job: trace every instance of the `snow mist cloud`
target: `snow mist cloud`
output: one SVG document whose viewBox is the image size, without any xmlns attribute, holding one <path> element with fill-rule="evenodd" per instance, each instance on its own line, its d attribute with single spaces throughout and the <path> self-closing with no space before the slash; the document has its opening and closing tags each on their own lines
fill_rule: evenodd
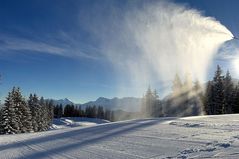
<svg viewBox="0 0 239 159">
<path fill-rule="evenodd" d="M 141 93 L 146 89 L 149 84 L 157 87 L 166 82 L 171 83 L 176 73 L 177 73 L 183 78 L 185 74 L 191 74 L 192 78 L 202 81 L 206 81 L 207 70 L 212 60 L 220 45 L 226 41 L 232 39 L 232 34 L 227 28 L 211 17 L 205 17 L 198 10 L 187 8 L 186 6 L 175 4 L 171 2 L 160 1 L 152 4 L 148 4 L 138 7 L 133 7 L 128 11 L 122 15 L 117 13 L 117 9 L 113 8 L 113 14 L 105 17 L 104 25 L 98 26 L 95 32 L 98 37 L 100 37 L 100 44 L 103 51 L 108 60 L 112 63 L 119 73 L 119 86 L 123 86 L 125 81 L 129 81 L 131 86 Z M 127 92 L 129 88 L 119 87 L 119 95 L 123 94 Z"/>
</svg>

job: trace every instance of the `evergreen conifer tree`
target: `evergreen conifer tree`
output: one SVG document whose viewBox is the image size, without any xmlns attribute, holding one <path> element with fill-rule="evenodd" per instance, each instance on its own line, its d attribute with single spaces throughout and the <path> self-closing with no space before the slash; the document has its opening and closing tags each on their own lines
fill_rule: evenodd
<svg viewBox="0 0 239 159">
<path fill-rule="evenodd" d="M 34 130 L 33 131 L 32 121 L 32 117 L 31 112 L 29 107 L 25 101 L 22 101 L 20 108 L 20 111 L 22 111 L 22 116 L 21 121 L 23 126 L 21 130 L 21 132 L 25 133 L 28 132 L 33 132 Z"/>
<path fill-rule="evenodd" d="M 6 134 L 15 134 L 20 132 L 19 121 L 16 110 L 14 103 L 13 98 L 12 92 L 9 92 L 8 96 L 5 101 L 4 108 L 3 106 L 2 118 L 3 122 L 2 120 L 3 133 Z"/>
<path fill-rule="evenodd" d="M 35 93 L 34 95 L 30 94 L 28 102 L 28 104 L 30 108 L 32 116 L 32 121 L 33 131 L 38 132 L 36 131 L 40 131 L 40 126 L 42 121 L 41 118 L 42 118 L 41 113 L 39 101 L 37 96 Z"/>
<path fill-rule="evenodd" d="M 52 124 L 53 116 L 54 116 L 54 112 L 52 111 L 54 111 L 54 107 L 53 100 L 48 100 L 50 101 L 45 102 L 45 104 L 47 115 L 46 120 L 47 118 L 46 122 L 47 121 L 46 125 L 46 129 L 49 129 Z"/>
<path fill-rule="evenodd" d="M 40 118 L 39 127 L 39 131 L 45 131 L 49 128 L 48 121 L 49 117 L 48 119 L 49 116 L 47 107 L 45 101 L 43 97 L 41 97 L 39 102 L 40 110 Z"/>
<path fill-rule="evenodd" d="M 3 116 L 3 111 L 4 110 L 0 109 L 0 134 L 3 134 L 3 121 L 2 114 Z"/>
<path fill-rule="evenodd" d="M 239 81 L 233 92 L 233 96 L 234 98 L 232 107 L 233 113 L 239 113 Z"/>
<path fill-rule="evenodd" d="M 213 102 L 214 98 L 213 100 L 214 95 L 213 90 L 213 86 L 211 81 L 209 81 L 207 85 L 207 86 L 203 100 L 204 110 L 205 114 L 210 115 L 212 115 L 214 111 L 213 108 L 214 110 L 214 100 Z"/>
<path fill-rule="evenodd" d="M 232 113 L 233 97 L 233 85 L 230 73 L 228 72 L 230 71 L 227 71 L 226 76 L 224 79 L 224 100 L 223 111 L 222 109 L 223 114 L 228 114 Z"/>
<path fill-rule="evenodd" d="M 61 103 L 59 106 L 59 108 L 58 112 L 60 119 L 62 117 L 64 112 L 63 111 L 63 107 Z"/>
<path fill-rule="evenodd" d="M 104 117 L 104 110 L 102 106 L 98 106 L 97 111 L 97 118 L 103 119 Z"/>
<path fill-rule="evenodd" d="M 16 109 L 17 119 L 19 119 L 19 126 L 20 130 L 22 133 L 29 132 L 33 131 L 32 124 L 32 119 L 30 110 L 28 106 L 25 101 L 25 100 L 22 96 L 20 90 L 20 88 L 13 88 L 12 93 L 13 97 L 13 101 Z"/>
<path fill-rule="evenodd" d="M 213 92 L 214 96 L 211 98 L 215 99 L 212 101 L 214 102 L 213 107 L 214 107 L 213 110 L 213 114 L 221 114 L 223 113 L 223 109 L 225 102 L 224 88 L 224 84 L 223 81 L 224 77 L 222 75 L 222 70 L 218 64 L 213 81 Z"/>
</svg>

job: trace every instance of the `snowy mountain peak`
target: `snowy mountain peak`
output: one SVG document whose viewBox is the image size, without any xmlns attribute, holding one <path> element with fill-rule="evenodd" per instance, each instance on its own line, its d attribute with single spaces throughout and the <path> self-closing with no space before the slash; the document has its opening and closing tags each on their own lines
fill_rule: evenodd
<svg viewBox="0 0 239 159">
<path fill-rule="evenodd" d="M 64 99 L 54 100 L 53 101 L 55 105 L 60 105 L 60 104 L 64 106 L 66 105 L 70 105 L 75 104 L 67 98 Z"/>
<path fill-rule="evenodd" d="M 110 99 L 104 97 L 100 97 L 95 101 L 98 102 L 108 102 Z"/>
<path fill-rule="evenodd" d="M 68 98 L 66 98 L 64 99 L 62 100 L 66 102 L 71 102 Z"/>
</svg>

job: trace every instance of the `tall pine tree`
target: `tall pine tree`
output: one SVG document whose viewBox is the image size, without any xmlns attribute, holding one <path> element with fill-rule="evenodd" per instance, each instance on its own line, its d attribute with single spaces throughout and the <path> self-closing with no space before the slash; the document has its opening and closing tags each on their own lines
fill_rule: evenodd
<svg viewBox="0 0 239 159">
<path fill-rule="evenodd" d="M 230 71 L 227 71 L 226 76 L 224 79 L 224 98 L 223 111 L 222 109 L 223 114 L 228 114 L 232 113 L 233 109 L 232 111 L 233 99 L 233 84 L 231 76 L 229 72 Z"/>
<path fill-rule="evenodd" d="M 41 110 L 38 98 L 36 94 L 32 95 L 31 93 L 28 100 L 28 104 L 30 108 L 32 116 L 32 123 L 33 129 L 35 132 L 40 131 L 40 126 L 38 125 L 40 125 L 42 121 L 41 119 L 42 117 Z"/>
<path fill-rule="evenodd" d="M 207 85 L 207 86 L 203 100 L 204 109 L 204 113 L 208 115 L 212 115 L 215 111 L 214 110 L 214 102 L 215 104 L 214 100 L 213 83 L 212 81 L 209 81 Z"/>
<path fill-rule="evenodd" d="M 2 114 L 3 116 L 3 111 L 0 107 L 0 134 L 3 134 L 4 133 L 3 128 L 3 121 Z"/>
<path fill-rule="evenodd" d="M 224 103 L 225 105 L 225 100 L 224 95 L 225 97 L 224 90 L 224 85 L 223 81 L 224 77 L 222 74 L 222 70 L 218 64 L 213 81 L 213 91 L 214 97 L 213 95 L 214 100 L 213 107 L 213 114 L 221 114 L 223 113 Z"/>
<path fill-rule="evenodd" d="M 239 81 L 237 85 L 234 89 L 233 94 L 233 102 L 232 109 L 233 113 L 239 113 Z"/>
<path fill-rule="evenodd" d="M 10 91 L 5 101 L 4 108 L 3 106 L 2 118 L 3 122 L 2 120 L 3 133 L 6 134 L 15 134 L 20 132 L 20 128 L 19 123 L 20 119 L 19 119 L 17 114 L 17 110 L 14 104 L 13 95 Z"/>
<path fill-rule="evenodd" d="M 12 91 L 14 104 L 17 109 L 17 114 L 20 120 L 19 122 L 20 130 L 23 133 L 27 132 L 31 132 L 33 131 L 32 124 L 32 118 L 31 114 L 30 109 L 26 103 L 24 98 L 22 96 L 20 90 L 20 88 L 15 89 L 15 87 Z"/>
</svg>

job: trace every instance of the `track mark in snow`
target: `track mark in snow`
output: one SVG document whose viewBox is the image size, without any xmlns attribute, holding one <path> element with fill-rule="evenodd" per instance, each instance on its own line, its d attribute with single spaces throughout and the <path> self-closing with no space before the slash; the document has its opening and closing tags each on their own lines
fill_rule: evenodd
<svg viewBox="0 0 239 159">
<path fill-rule="evenodd" d="M 29 144 L 27 145 L 23 143 L 25 142 L 20 143 L 22 144 L 29 148 L 38 153 L 41 153 L 43 156 L 42 157 L 44 156 L 48 158 L 53 158 L 62 159 L 60 158 L 65 159 L 65 158 L 70 159 L 74 159 L 74 157 L 69 155 L 65 153 L 64 154 L 57 152 L 48 152 L 48 154 L 43 153 L 47 151 L 47 149 L 43 148 L 43 147 L 36 144 Z M 34 152 L 33 153 L 34 155 Z M 53 156 L 55 157 L 52 157 Z"/>
<path fill-rule="evenodd" d="M 200 152 L 212 152 L 216 150 L 218 150 L 222 148 L 227 148 L 231 146 L 231 144 L 226 142 L 220 143 L 216 141 L 216 142 L 209 143 L 202 147 L 200 147 L 188 148 L 182 151 L 178 154 L 177 158 L 188 158 L 191 154 L 195 153 L 199 153 L 200 155 L 198 156 L 197 154 L 198 157 L 203 154 Z M 220 152 L 215 155 L 213 156 L 216 156 L 220 154 Z"/>
<path fill-rule="evenodd" d="M 185 140 L 185 136 L 182 136 L 180 137 L 184 139 L 177 138 L 165 137 L 156 136 L 140 135 L 132 135 L 130 136 L 123 136 L 126 138 L 139 137 L 139 140 L 143 138 L 155 139 L 166 140 L 173 141 L 184 142 L 188 143 L 203 144 L 207 144 L 207 142 L 201 141 L 191 140 L 187 139 L 189 140 Z"/>
<path fill-rule="evenodd" d="M 203 127 L 203 123 L 192 123 L 186 122 L 188 123 L 180 122 L 170 122 L 169 125 L 173 125 L 181 127 L 183 127 L 193 128 L 196 127 L 194 128 Z"/>
<path fill-rule="evenodd" d="M 123 149 L 119 149 L 119 150 L 112 149 L 105 147 L 103 147 L 103 149 L 100 147 L 96 145 L 97 146 L 92 146 L 88 148 L 92 149 L 92 151 L 86 150 L 93 153 L 98 154 L 102 153 L 103 150 L 104 152 L 104 156 L 103 154 L 102 157 L 106 158 L 108 157 L 105 157 L 105 154 L 110 154 L 111 157 L 112 155 L 112 158 L 123 158 L 121 159 L 129 158 L 136 159 L 134 158 L 143 159 L 144 157 L 138 155 L 132 154 L 134 153 L 127 152 Z"/>
</svg>

